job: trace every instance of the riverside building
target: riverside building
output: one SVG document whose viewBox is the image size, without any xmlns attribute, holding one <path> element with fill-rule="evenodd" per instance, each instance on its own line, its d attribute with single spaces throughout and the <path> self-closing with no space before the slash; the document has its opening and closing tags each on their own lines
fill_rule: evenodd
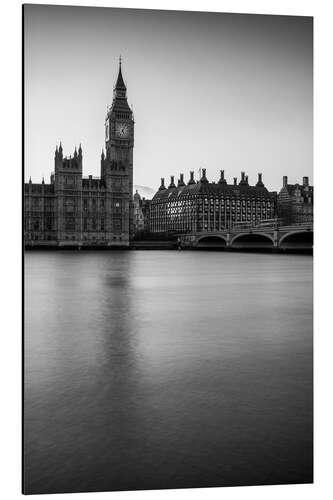
<svg viewBox="0 0 333 500">
<path fill-rule="evenodd" d="M 262 181 L 262 174 L 258 174 L 258 180 L 254 187 L 250 185 L 244 171 L 241 175 L 241 180 L 237 184 L 237 178 L 234 179 L 232 184 L 228 184 L 224 176 L 224 170 L 221 171 L 220 179 L 216 182 L 209 182 L 206 176 L 206 169 L 202 169 L 202 175 L 199 181 L 195 181 L 194 172 L 190 172 L 190 178 L 186 184 L 182 173 L 176 185 L 172 175 L 170 184 L 166 188 L 164 178 L 161 179 L 161 185 L 150 203 L 150 232 L 155 233 L 175 233 L 220 231 L 228 229 L 238 224 L 245 224 L 254 225 L 264 220 L 269 220 L 276 217 L 276 192 L 269 192 Z"/>
<path fill-rule="evenodd" d="M 278 195 L 278 212 L 280 217 L 284 224 L 296 224 L 313 223 L 313 203 L 314 191 L 313 186 L 309 185 L 309 177 L 303 177 L 302 184 L 297 183 L 293 184 L 288 184 L 288 176 L 283 176 L 283 185 Z"/>
</svg>

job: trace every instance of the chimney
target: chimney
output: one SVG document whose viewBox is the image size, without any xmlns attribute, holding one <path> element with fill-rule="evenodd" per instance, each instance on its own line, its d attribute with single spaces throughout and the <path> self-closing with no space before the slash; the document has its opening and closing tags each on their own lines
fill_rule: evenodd
<svg viewBox="0 0 333 500">
<path fill-rule="evenodd" d="M 237 184 L 237 177 L 234 177 L 234 186 L 238 185 Z"/>
<path fill-rule="evenodd" d="M 208 182 L 207 178 L 206 177 L 206 168 L 203 168 L 202 171 L 202 176 L 200 180 L 202 182 Z"/>
<path fill-rule="evenodd" d="M 178 187 L 185 186 L 184 179 L 184 174 L 182 174 L 184 173 L 180 174 L 180 178 L 178 182 Z"/>
<path fill-rule="evenodd" d="M 288 183 L 288 177 L 287 176 L 283 176 L 283 187 L 286 187 Z"/>
<path fill-rule="evenodd" d="M 309 179 L 306 175 L 306 177 L 303 177 L 303 186 L 306 187 L 309 185 Z"/>
<path fill-rule="evenodd" d="M 241 179 L 239 183 L 239 185 L 246 185 L 247 182 L 246 181 L 245 172 L 241 172 Z"/>
<path fill-rule="evenodd" d="M 247 176 L 246 174 L 245 179 L 246 184 L 248 184 L 248 174 Z"/>
<path fill-rule="evenodd" d="M 226 181 L 224 177 L 224 170 L 220 170 L 220 178 L 218 182 L 220 184 L 226 184 Z"/>
<path fill-rule="evenodd" d="M 258 187 L 264 187 L 264 185 L 262 181 L 262 173 L 258 173 L 258 181 L 256 185 Z"/>
<path fill-rule="evenodd" d="M 169 188 L 174 188 L 176 187 L 174 183 L 174 176 L 171 176 L 170 180 L 171 179 L 169 186 Z"/>
<path fill-rule="evenodd" d="M 188 185 L 195 184 L 194 176 L 194 172 L 192 170 L 190 173 L 190 179 L 188 183 Z"/>
<path fill-rule="evenodd" d="M 167 189 L 165 187 L 165 179 L 163 178 L 161 178 L 161 184 L 159 188 L 159 191 Z"/>
</svg>

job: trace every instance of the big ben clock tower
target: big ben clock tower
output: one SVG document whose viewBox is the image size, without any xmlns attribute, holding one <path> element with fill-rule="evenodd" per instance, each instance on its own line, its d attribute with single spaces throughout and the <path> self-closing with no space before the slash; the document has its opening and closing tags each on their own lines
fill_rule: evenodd
<svg viewBox="0 0 333 500">
<path fill-rule="evenodd" d="M 101 177 L 104 181 L 106 190 L 106 210 L 107 218 L 106 222 L 109 244 L 113 246 L 121 246 L 128 245 L 133 233 L 133 204 L 132 200 L 133 186 L 133 157 L 134 135 L 134 124 L 133 113 L 127 102 L 127 90 L 123 79 L 120 58 L 118 76 L 113 93 L 113 101 L 111 106 L 108 110 L 105 122 L 105 145 L 106 153 L 102 152 L 101 163 Z"/>
</svg>

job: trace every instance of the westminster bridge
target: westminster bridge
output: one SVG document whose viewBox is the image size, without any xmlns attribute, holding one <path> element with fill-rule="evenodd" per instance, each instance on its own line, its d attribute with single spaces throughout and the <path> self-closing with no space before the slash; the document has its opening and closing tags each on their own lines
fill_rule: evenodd
<svg viewBox="0 0 333 500">
<path fill-rule="evenodd" d="M 313 246 L 313 222 L 290 225 L 279 225 L 275 224 L 271 225 L 245 226 L 234 226 L 229 229 L 220 231 L 200 232 L 187 233 L 179 236 L 178 241 L 179 247 L 186 249 L 209 249 L 207 248 L 228 250 L 255 249 L 290 250 L 312 250 Z"/>
</svg>

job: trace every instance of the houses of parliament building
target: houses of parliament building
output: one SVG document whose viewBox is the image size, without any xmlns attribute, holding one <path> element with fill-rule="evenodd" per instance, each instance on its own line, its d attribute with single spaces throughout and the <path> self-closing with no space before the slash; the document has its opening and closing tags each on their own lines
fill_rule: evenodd
<svg viewBox="0 0 333 500">
<path fill-rule="evenodd" d="M 37 184 L 30 181 L 24 185 L 24 242 L 26 247 L 42 246 L 111 247 L 129 247 L 131 239 L 149 235 L 155 237 L 161 235 L 168 237 L 179 233 L 220 231 L 227 230 L 238 224 L 256 225 L 261 221 L 271 221 L 279 217 L 288 224 L 307 222 L 313 220 L 313 187 L 309 185 L 307 176 L 303 178 L 303 184 L 288 184 L 287 177 L 283 177 L 283 186 L 279 194 L 268 191 L 263 182 L 261 172 L 255 185 L 250 185 L 245 172 L 241 172 L 241 180 L 228 184 L 222 169 L 219 181 L 209 181 L 206 176 L 206 169 L 202 169 L 202 175 L 198 180 L 194 180 L 194 172 L 190 172 L 190 178 L 186 184 L 182 173 L 176 186 L 173 175 L 169 186 L 165 186 L 163 177 L 160 186 L 152 200 L 141 199 L 138 193 L 133 196 L 133 166 L 134 122 L 133 113 L 127 102 L 127 90 L 123 79 L 120 60 L 118 77 L 115 85 L 112 106 L 108 108 L 105 124 L 105 149 L 101 156 L 101 173 L 99 178 L 82 177 L 82 148 L 75 149 L 73 156 L 64 157 L 61 142 L 55 151 L 55 167 L 48 184 L 43 181 Z"/>
<path fill-rule="evenodd" d="M 101 173 L 99 178 L 83 177 L 82 172 L 83 155 L 81 146 L 69 157 L 64 156 L 61 143 L 55 149 L 54 171 L 51 175 L 50 183 L 34 183 L 30 181 L 24 185 L 24 242 L 27 247 L 36 245 L 59 246 L 89 246 L 93 245 L 112 246 L 128 246 L 133 232 L 133 164 L 134 124 L 133 113 L 127 102 L 127 90 L 123 79 L 120 60 L 118 77 L 115 85 L 112 106 L 108 109 L 105 124 L 105 150 L 101 155 Z"/>
</svg>

